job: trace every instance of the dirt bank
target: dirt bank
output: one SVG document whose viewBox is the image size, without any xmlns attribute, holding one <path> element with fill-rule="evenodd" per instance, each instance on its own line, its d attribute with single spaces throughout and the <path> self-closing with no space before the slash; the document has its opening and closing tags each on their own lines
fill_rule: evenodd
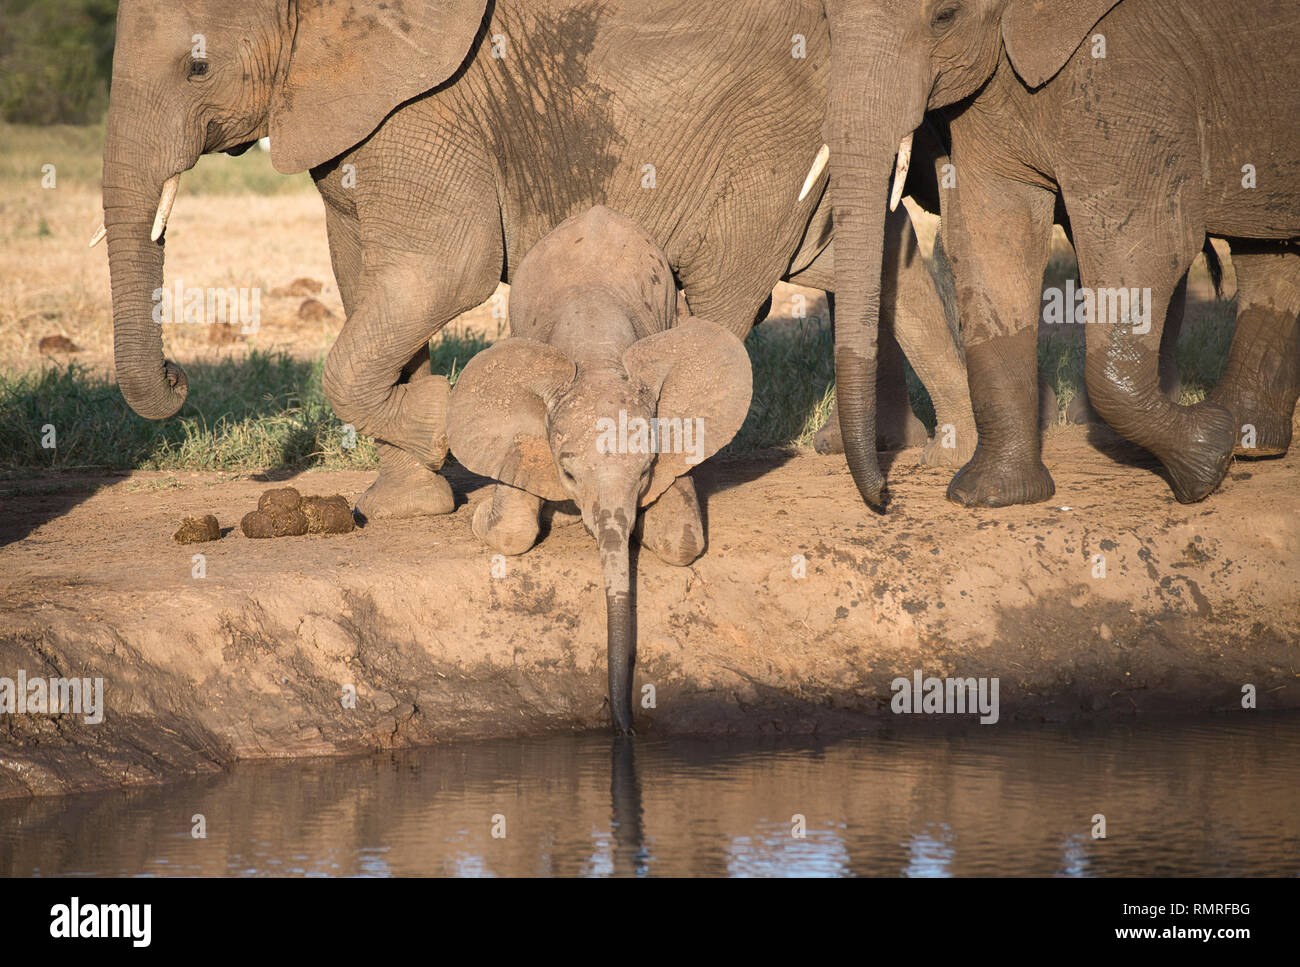
<svg viewBox="0 0 1300 967">
<path fill-rule="evenodd" d="M 1053 433 L 1045 454 L 1058 488 L 1050 503 L 997 511 L 968 512 L 943 499 L 949 474 L 918 466 L 919 450 L 898 454 L 889 473 L 894 503 L 884 518 L 863 511 L 841 457 L 771 452 L 722 461 L 702 472 L 711 546 L 700 562 L 680 570 L 639 554 L 639 685 L 654 684 L 656 707 L 637 710 L 642 732 L 787 732 L 871 727 L 922 728 L 948 716 L 893 716 L 890 682 L 911 675 L 998 677 L 1002 722 L 1239 709 L 1243 683 L 1256 686 L 1260 708 L 1300 707 L 1300 457 L 1237 463 L 1223 489 L 1201 505 L 1179 506 L 1149 462 L 1131 448 L 1097 450 L 1081 427 Z M 88 725 L 78 715 L 0 714 L 0 797 L 150 782 L 219 768 L 234 759 L 352 752 L 460 738 L 601 727 L 605 721 L 603 592 L 594 546 L 581 526 L 557 517 L 548 538 L 526 556 L 507 560 L 503 576 L 468 527 L 484 481 L 453 472 L 453 486 L 469 499 L 448 517 L 374 524 L 351 534 L 250 541 L 236 526 L 270 484 L 264 479 L 196 474 L 74 477 L 0 482 L 0 676 L 103 677 L 106 712 L 102 724 Z M 303 493 L 361 493 L 369 473 L 306 473 L 292 481 Z M 226 535 L 219 542 L 182 546 L 170 539 L 183 517 L 215 513 Z M 204 554 L 205 578 L 193 577 L 196 553 Z M 355 709 L 342 703 L 346 685 L 356 688 Z M 1105 577 L 1095 577 L 1095 555 L 1105 555 Z"/>
</svg>

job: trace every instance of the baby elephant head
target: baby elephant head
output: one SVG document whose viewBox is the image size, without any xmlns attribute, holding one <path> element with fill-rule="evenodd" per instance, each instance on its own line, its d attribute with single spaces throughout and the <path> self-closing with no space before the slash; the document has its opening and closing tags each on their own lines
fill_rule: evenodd
<svg viewBox="0 0 1300 967">
<path fill-rule="evenodd" d="M 475 356 L 460 374 L 449 402 L 447 435 L 456 458 L 470 470 L 551 501 L 574 500 L 598 546 L 605 578 L 611 707 L 617 729 L 630 732 L 633 640 L 629 569 L 629 542 L 639 508 L 652 504 L 680 476 L 730 442 L 746 418 L 752 391 L 751 368 L 743 344 L 730 332 L 702 319 L 688 318 L 676 326 L 633 342 L 617 359 L 580 364 L 552 345 L 522 337 L 509 337 Z"/>
</svg>

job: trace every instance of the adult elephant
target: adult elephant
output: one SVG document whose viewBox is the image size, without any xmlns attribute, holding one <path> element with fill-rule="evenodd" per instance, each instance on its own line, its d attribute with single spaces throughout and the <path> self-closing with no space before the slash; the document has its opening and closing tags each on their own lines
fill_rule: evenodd
<svg viewBox="0 0 1300 967">
<path fill-rule="evenodd" d="M 1300 235 L 1300 130 L 1278 120 L 1300 117 L 1300 77 L 1293 68 L 1300 23 L 1285 0 L 1248 0 L 1226 7 L 1214 0 L 825 0 L 834 46 L 828 121 L 839 272 L 836 365 L 842 429 L 850 467 L 864 500 L 880 505 L 884 483 L 874 454 L 871 412 L 883 215 L 891 168 L 906 168 L 906 143 L 926 111 L 937 111 L 949 126 L 956 185 L 943 195 L 943 239 L 954 268 L 979 444 L 950 486 L 949 497 L 963 504 L 994 506 L 1046 499 L 1055 487 L 1040 457 L 1036 419 L 1036 329 L 1056 193 L 1063 198 L 1072 225 L 1083 283 L 1096 293 L 1137 290 L 1146 301 L 1146 319 L 1129 314 L 1087 328 L 1086 382 L 1092 403 L 1111 427 L 1160 458 L 1179 501 L 1201 500 L 1221 482 L 1242 429 L 1272 434 L 1271 447 L 1285 449 L 1300 382 L 1296 333 L 1297 255 L 1275 245 L 1259 255 L 1258 288 L 1270 290 L 1270 310 L 1241 317 L 1229 364 L 1228 398 L 1182 407 L 1160 393 L 1157 361 L 1166 307 L 1208 234 L 1242 240 L 1293 240 Z"/>
<path fill-rule="evenodd" d="M 274 0 L 241 4 L 237 23 L 226 0 L 196 0 L 183 4 L 125 0 L 120 5 L 104 165 L 104 204 L 112 282 L 117 377 L 130 406 L 149 418 L 166 418 L 182 405 L 188 388 L 181 368 L 164 359 L 160 327 L 151 317 L 151 294 L 162 285 L 164 232 L 180 175 L 205 152 L 236 151 L 269 133 L 273 163 L 282 172 L 310 171 L 324 200 L 332 263 L 348 320 L 327 360 L 323 385 L 338 417 L 379 440 L 381 475 L 357 505 L 366 517 L 405 516 L 451 510 L 452 494 L 436 471 L 445 456 L 446 381 L 429 373 L 426 342 L 448 320 L 488 299 L 530 247 L 566 218 L 603 203 L 645 226 L 667 254 L 692 311 L 744 336 L 781 277 L 831 289 L 833 256 L 819 150 L 828 76 L 829 36 L 819 0 L 759 0 L 693 7 L 671 0 L 409 0 L 405 2 Z M 922 301 L 898 336 L 947 421 L 974 423 L 942 309 L 920 261 L 894 252 L 891 271 L 927 284 L 909 287 Z M 910 240 L 910 225 L 891 234 Z"/>
</svg>

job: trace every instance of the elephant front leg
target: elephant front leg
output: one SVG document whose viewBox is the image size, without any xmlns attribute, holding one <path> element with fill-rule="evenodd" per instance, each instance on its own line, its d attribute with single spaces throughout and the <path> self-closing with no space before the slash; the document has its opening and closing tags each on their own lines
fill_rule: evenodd
<svg viewBox="0 0 1300 967">
<path fill-rule="evenodd" d="M 520 489 L 503 484 L 495 484 L 490 496 L 475 508 L 472 526 L 473 532 L 487 545 L 503 554 L 512 556 L 525 553 L 536 543 L 539 532 L 542 499 Z"/>
<path fill-rule="evenodd" d="M 971 400 L 978 438 L 973 456 L 954 477 L 946 493 L 949 499 L 966 506 L 997 507 L 1045 500 L 1055 492 L 1054 483 L 1041 458 L 1037 353 L 1037 326 L 1043 273 L 1049 253 L 1053 197 L 1045 190 L 1018 183 L 983 181 L 967 164 L 961 189 L 952 189 L 943 224 L 943 242 L 952 259 L 962 327 Z"/>
<path fill-rule="evenodd" d="M 1291 442 L 1293 417 L 1300 390 L 1300 255 L 1270 250 L 1256 252 L 1245 250 L 1232 252 L 1238 283 L 1237 323 L 1225 372 L 1209 398 L 1233 413 L 1237 437 L 1235 454 L 1247 458 L 1285 455 Z"/>
<path fill-rule="evenodd" d="M 699 558 L 706 546 L 703 520 L 694 483 L 690 475 L 678 478 L 655 502 L 645 509 L 639 520 L 636 534 L 642 546 L 647 547 L 665 563 L 676 566 L 684 566 Z"/>
<path fill-rule="evenodd" d="M 447 379 L 430 371 L 428 341 L 444 323 L 489 297 L 496 281 L 488 267 L 466 273 L 440 295 L 418 263 L 371 277 L 327 359 L 323 377 L 324 390 L 339 420 L 376 439 L 380 455 L 380 476 L 357 503 L 358 513 L 368 519 L 401 518 L 450 512 L 454 507 L 449 486 L 434 472 L 442 467 L 447 452 L 446 409 L 450 389 Z"/>
<path fill-rule="evenodd" d="M 373 520 L 406 518 L 451 513 L 455 507 L 454 496 L 447 481 L 411 452 L 381 440 L 377 442 L 380 470 L 378 478 L 357 501 L 356 509 L 363 523 Z M 431 374 L 429 352 L 427 343 L 403 370 L 402 383 L 431 380 L 438 391 L 447 381 Z M 443 407 L 438 411 L 445 414 L 445 398 L 436 398 L 433 405 Z"/>
</svg>

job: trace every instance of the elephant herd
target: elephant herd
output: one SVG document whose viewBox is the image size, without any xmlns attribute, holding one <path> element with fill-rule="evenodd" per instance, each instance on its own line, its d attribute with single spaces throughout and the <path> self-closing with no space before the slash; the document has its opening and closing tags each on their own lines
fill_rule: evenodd
<svg viewBox="0 0 1300 967">
<path fill-rule="evenodd" d="M 155 420 L 175 414 L 188 394 L 184 370 L 166 358 L 150 295 L 162 285 L 167 220 L 182 176 L 206 152 L 238 153 L 267 135 L 278 171 L 309 172 L 324 202 L 331 261 L 347 320 L 325 364 L 324 389 L 338 417 L 378 440 L 380 475 L 356 504 L 363 519 L 449 513 L 455 500 L 440 470 L 447 454 L 498 483 L 473 515 L 474 534 L 504 553 L 523 553 L 536 541 L 542 500 L 574 500 L 598 545 L 606 577 L 611 711 L 616 729 L 630 731 L 633 641 L 627 546 L 634 536 L 668 563 L 686 564 L 705 550 L 700 508 L 688 470 L 731 440 L 748 412 L 752 379 L 743 340 L 782 279 L 834 292 L 836 397 L 842 446 L 861 497 L 875 508 L 886 502 L 876 445 L 900 410 L 897 345 L 906 353 L 957 445 L 926 448 L 927 461 L 959 467 L 947 495 L 968 507 L 1043 501 L 1054 491 L 1040 448 L 1037 330 L 1053 222 L 1064 223 L 1078 255 L 1083 303 L 1066 311 L 1085 326 L 1087 398 L 1107 424 L 1160 459 L 1178 500 L 1199 501 L 1219 486 L 1233 457 L 1286 453 L 1300 382 L 1300 26 L 1290 0 L 733 0 L 724 4 L 647 0 L 246 0 L 233 16 L 229 0 L 121 0 L 102 178 L 118 383 L 134 411 Z M 1225 374 L 1208 400 L 1186 407 L 1162 392 L 1159 362 L 1167 318 L 1178 323 L 1188 268 L 1210 235 L 1229 240 L 1239 285 L 1237 324 Z M 469 362 L 454 387 L 429 370 L 428 341 L 447 321 L 487 300 L 501 281 L 512 283 L 511 334 Z M 959 347 L 899 199 L 904 194 L 938 214 L 961 326 Z"/>
</svg>

